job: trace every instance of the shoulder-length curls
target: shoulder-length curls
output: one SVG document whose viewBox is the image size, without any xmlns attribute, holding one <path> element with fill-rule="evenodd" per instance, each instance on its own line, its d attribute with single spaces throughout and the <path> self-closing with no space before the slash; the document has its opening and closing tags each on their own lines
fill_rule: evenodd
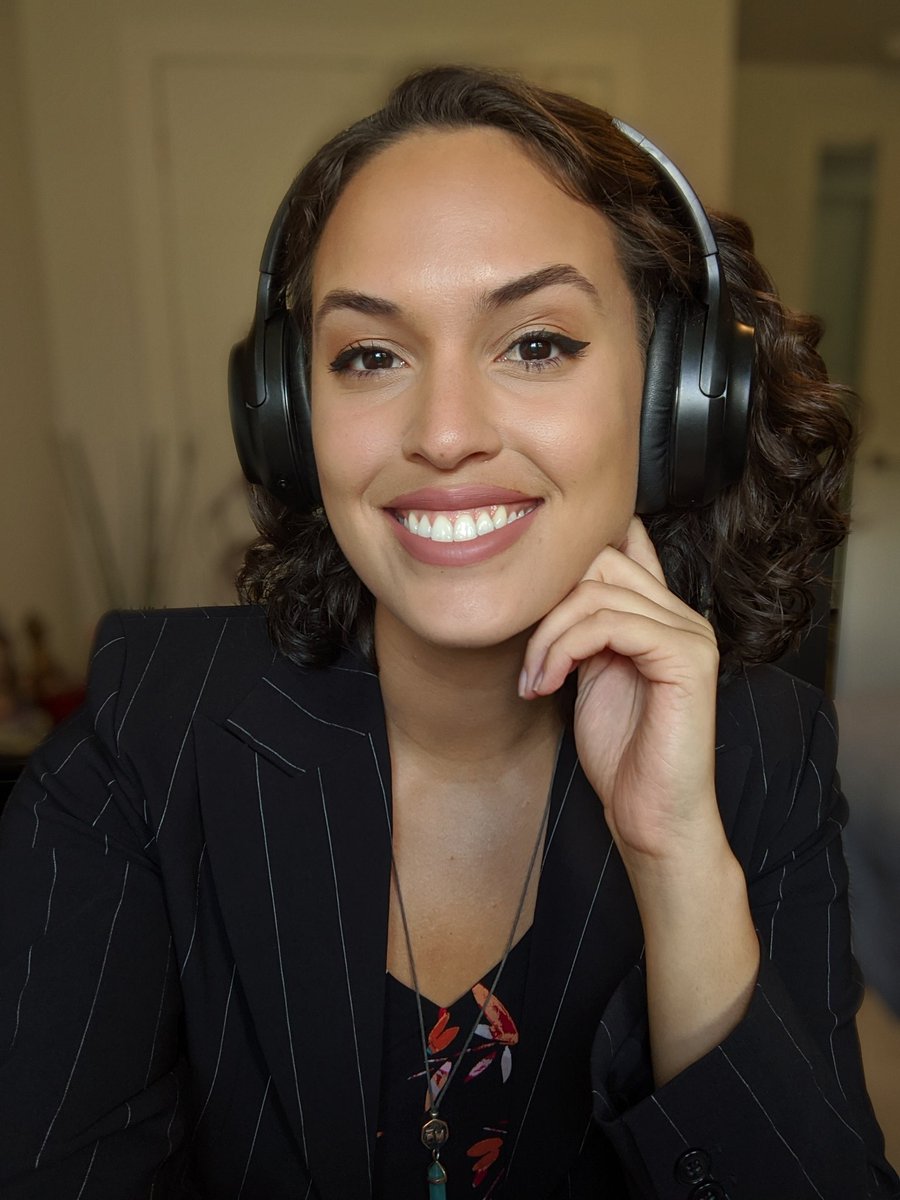
<svg viewBox="0 0 900 1200">
<path fill-rule="evenodd" d="M 822 555 L 843 539 L 847 521 L 840 502 L 853 438 L 846 390 L 830 384 L 816 348 L 821 328 L 814 319 L 786 309 L 754 255 L 751 232 L 743 222 L 714 212 L 710 215 L 737 318 L 756 328 L 756 369 L 747 461 L 743 477 L 703 508 L 673 509 L 646 519 L 671 590 L 710 618 L 718 638 L 723 670 L 773 660 L 798 641 L 809 622 Z M 475 68 L 445 67 L 419 72 L 397 86 L 382 109 L 338 134 L 307 163 L 295 182 L 283 276 L 286 299 L 308 345 L 310 335 L 312 266 L 320 234 L 347 181 L 379 151 L 416 130 L 489 126 L 512 134 L 565 192 L 601 211 L 615 226 L 620 261 L 637 302 L 645 345 L 663 294 L 691 294 L 697 260 L 694 239 L 647 157 L 614 127 L 608 114 L 572 97 L 544 91 L 517 78 Z M 283 653 L 304 665 L 326 665 L 348 642 L 357 641 L 372 655 L 374 600 L 345 559 L 322 512 L 295 514 L 261 489 L 254 489 L 252 508 L 259 535 L 248 551 L 237 581 L 241 600 L 265 604 L 272 639 Z"/>
</svg>

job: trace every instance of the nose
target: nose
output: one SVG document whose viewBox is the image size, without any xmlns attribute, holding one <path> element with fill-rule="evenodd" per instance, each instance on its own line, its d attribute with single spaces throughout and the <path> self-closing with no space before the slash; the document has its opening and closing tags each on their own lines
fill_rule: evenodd
<svg viewBox="0 0 900 1200">
<path fill-rule="evenodd" d="M 436 365 L 423 374 L 409 394 L 410 412 L 403 439 L 403 453 L 410 460 L 424 461 L 442 471 L 451 471 L 469 460 L 487 460 L 497 455 L 502 447 L 502 440 L 491 402 L 491 390 L 489 384 L 477 370 L 463 368 L 457 359 L 453 365 L 442 369 Z"/>
</svg>

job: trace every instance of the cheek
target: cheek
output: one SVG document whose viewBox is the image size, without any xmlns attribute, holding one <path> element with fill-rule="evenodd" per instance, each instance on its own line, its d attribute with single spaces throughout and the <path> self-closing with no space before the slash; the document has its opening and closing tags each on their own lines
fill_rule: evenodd
<svg viewBox="0 0 900 1200">
<path fill-rule="evenodd" d="M 324 413 L 320 409 L 318 415 L 314 415 L 312 423 L 313 446 L 321 487 L 326 500 L 330 496 L 338 497 L 361 491 L 372 474 L 372 463 L 376 456 L 376 442 L 372 431 L 360 420 L 337 418 L 334 414 Z"/>
<path fill-rule="evenodd" d="M 631 380 L 612 396 L 588 396 L 581 412 L 581 418 L 569 432 L 569 460 L 573 474 L 579 476 L 579 482 L 585 489 L 608 493 L 616 489 L 628 492 L 632 481 L 636 484 L 640 434 L 641 393 Z"/>
</svg>

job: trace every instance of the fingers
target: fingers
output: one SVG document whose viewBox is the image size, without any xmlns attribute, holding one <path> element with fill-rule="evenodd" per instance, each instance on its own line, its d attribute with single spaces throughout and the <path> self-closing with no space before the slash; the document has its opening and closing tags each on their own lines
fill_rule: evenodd
<svg viewBox="0 0 900 1200">
<path fill-rule="evenodd" d="M 547 694 L 560 686 L 568 673 L 579 663 L 602 654 L 618 654 L 633 658 L 642 674 L 654 679 L 663 660 L 669 663 L 668 669 L 678 673 L 677 660 L 697 654 L 717 660 L 715 636 L 709 622 L 668 590 L 654 548 L 641 522 L 635 517 L 619 550 L 608 546 L 595 558 L 579 585 L 547 615 L 534 632 L 527 646 L 520 683 L 521 696 Z M 706 643 L 705 648 L 696 646 L 696 639 Z"/>
<path fill-rule="evenodd" d="M 621 553 L 641 566 L 659 582 L 665 586 L 666 580 L 654 546 L 640 517 L 635 515 L 631 519 L 623 543 L 618 547 Z"/>
<path fill-rule="evenodd" d="M 629 659 L 647 682 L 679 684 L 686 691 L 692 690 L 692 681 L 715 679 L 718 663 L 718 652 L 714 637 L 699 625 L 682 622 L 672 623 L 671 615 L 659 609 L 663 619 L 625 609 L 604 608 L 590 613 L 564 630 L 547 648 L 542 657 L 524 671 L 521 693 L 524 697 L 550 694 L 558 689 L 573 669 L 590 659 L 592 670 L 602 669 L 617 655 Z"/>
<path fill-rule="evenodd" d="M 661 604 L 692 618 L 704 619 L 670 591 L 653 544 L 640 518 L 632 517 L 624 538 L 619 547 L 606 546 L 590 564 L 582 580 L 595 580 L 617 584 L 647 594 Z"/>
</svg>

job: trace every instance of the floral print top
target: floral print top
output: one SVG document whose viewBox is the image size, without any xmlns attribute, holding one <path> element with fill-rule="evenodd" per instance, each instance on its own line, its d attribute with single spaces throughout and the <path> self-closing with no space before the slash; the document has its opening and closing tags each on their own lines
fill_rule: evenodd
<svg viewBox="0 0 900 1200">
<path fill-rule="evenodd" d="M 449 1007 L 441 1007 L 422 997 L 431 1086 L 437 1094 L 444 1086 L 486 999 L 485 1011 L 438 1113 L 449 1125 L 450 1136 L 440 1156 L 447 1175 L 447 1194 L 487 1200 L 494 1195 L 503 1178 L 519 1032 L 516 1018 L 524 1000 L 531 935 L 530 929 L 511 950 L 493 997 L 488 994 L 497 966 Z M 429 1103 L 415 993 L 388 974 L 386 983 L 381 1099 L 373 1183 L 373 1200 L 427 1200 L 430 1153 L 420 1142 L 420 1131 Z"/>
</svg>

